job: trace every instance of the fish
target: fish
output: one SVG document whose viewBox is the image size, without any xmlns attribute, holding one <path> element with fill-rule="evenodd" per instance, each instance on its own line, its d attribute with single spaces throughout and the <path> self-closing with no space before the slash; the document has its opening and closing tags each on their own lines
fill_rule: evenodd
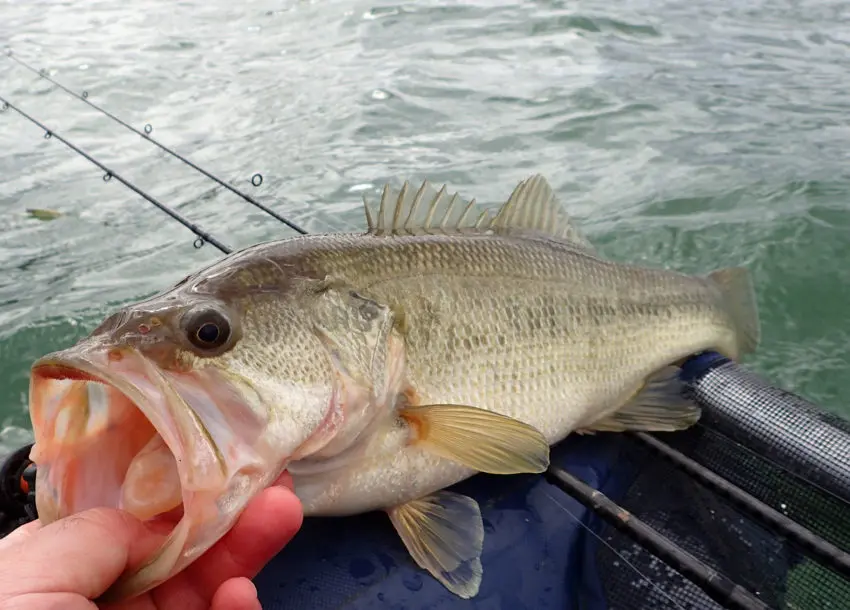
<svg viewBox="0 0 850 610">
<path fill-rule="evenodd" d="M 34 208 L 29 208 L 25 211 L 30 217 L 38 220 L 45 221 L 55 220 L 63 215 L 61 212 L 55 210 Z"/>
<path fill-rule="evenodd" d="M 679 365 L 691 355 L 711 349 L 735 360 L 757 349 L 760 331 L 755 291 L 746 267 L 728 267 L 697 275 L 615 261 L 602 256 L 578 228 L 542 174 L 523 179 L 497 210 L 423 182 L 420 188 L 384 186 L 379 203 L 364 198 L 366 231 L 307 235 L 256 244 L 218 260 L 151 298 L 120 308 L 74 346 L 41 357 L 32 365 L 29 408 L 35 440 L 30 458 L 37 464 L 36 505 L 46 523 L 95 506 L 115 507 L 172 529 L 160 548 L 141 566 L 128 569 L 102 599 L 125 599 L 147 591 L 191 564 L 228 531 L 250 500 L 288 469 L 306 517 L 336 517 L 383 510 L 413 561 L 461 599 L 473 598 L 481 588 L 484 529 L 477 501 L 450 488 L 477 473 L 504 475 L 545 472 L 551 447 L 574 433 L 683 430 L 697 423 L 702 411 L 683 391 Z"/>
</svg>

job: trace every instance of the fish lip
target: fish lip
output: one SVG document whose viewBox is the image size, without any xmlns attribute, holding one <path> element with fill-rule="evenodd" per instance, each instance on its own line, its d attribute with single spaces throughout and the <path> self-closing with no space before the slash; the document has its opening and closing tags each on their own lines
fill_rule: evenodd
<svg viewBox="0 0 850 610">
<path fill-rule="evenodd" d="M 158 433 L 163 434 L 155 420 L 160 419 L 151 407 L 151 400 L 136 386 L 107 367 L 99 365 L 90 359 L 80 356 L 65 356 L 63 352 L 42 357 L 31 366 L 31 377 L 34 385 L 40 381 L 47 380 L 62 380 L 66 379 L 93 382 L 113 387 L 126 396 L 142 414 L 154 427 Z M 132 353 L 139 354 L 134 349 Z"/>
<path fill-rule="evenodd" d="M 119 490 L 103 503 L 103 493 L 96 492 L 90 496 L 74 492 L 90 479 L 70 483 L 64 475 L 76 459 L 74 439 L 59 433 L 56 414 L 64 408 L 69 385 L 50 385 L 51 381 L 72 380 L 98 383 L 114 389 L 126 398 L 156 433 L 160 435 L 175 459 L 180 480 L 182 503 L 180 516 L 160 548 L 143 565 L 128 569 L 108 593 L 112 600 L 125 599 L 150 589 L 186 567 L 224 534 L 253 495 L 265 486 L 266 480 L 247 481 L 246 474 L 229 468 L 213 437 L 199 433 L 205 429 L 200 419 L 175 388 L 163 370 L 136 348 L 124 346 L 119 348 L 101 344 L 83 343 L 63 351 L 46 355 L 32 364 L 30 384 L 30 413 L 36 438 L 30 457 L 37 465 L 36 504 L 40 520 L 47 523 L 95 506 L 117 508 L 126 469 L 117 478 Z M 100 482 L 101 470 L 108 471 L 111 465 L 98 458 L 99 444 L 109 437 L 108 426 L 91 438 L 85 465 L 96 471 L 90 478 Z M 67 404 L 74 404 L 70 417 L 83 421 L 81 438 L 85 441 L 95 408 L 90 393 L 91 385 L 80 386 L 89 398 L 81 410 L 73 398 Z M 120 410 L 108 392 L 104 420 L 108 425 L 110 412 Z M 210 396 L 207 407 L 217 407 L 216 396 Z M 120 428 L 112 432 L 113 438 L 123 436 Z M 151 567 L 154 562 L 160 562 L 155 572 Z"/>
<path fill-rule="evenodd" d="M 39 358 L 31 367 L 31 387 L 30 410 L 33 417 L 38 406 L 32 403 L 39 382 L 67 379 L 98 383 L 116 389 L 127 398 L 163 439 L 176 459 L 182 488 L 200 491 L 218 488 L 224 483 L 225 471 L 224 458 L 198 418 L 194 416 L 194 410 L 173 387 L 171 382 L 152 361 L 139 350 L 133 347 L 86 346 L 79 344 L 72 348 Z M 204 463 L 205 471 L 200 475 L 191 469 L 198 467 L 200 461 Z"/>
<path fill-rule="evenodd" d="M 169 385 L 168 381 L 140 351 L 131 347 L 107 349 L 77 349 L 76 347 L 39 358 L 31 367 L 31 388 L 44 381 L 69 379 L 97 383 L 114 388 L 129 399 L 136 408 L 162 437 L 171 452 L 177 457 L 187 449 L 185 436 L 168 421 L 167 414 L 173 415 L 178 408 L 187 406 Z M 129 379 L 141 373 L 151 381 L 151 388 L 156 392 L 145 392 Z M 186 464 L 178 460 L 182 483 Z M 110 363 L 119 364 L 126 370 L 120 372 L 110 367 Z M 212 442 L 207 442 L 208 447 L 214 449 Z"/>
<path fill-rule="evenodd" d="M 159 434 L 174 457 L 177 465 L 183 503 L 187 501 L 187 492 L 191 489 L 189 467 L 194 460 L 184 458 L 190 449 L 183 434 L 175 424 L 173 415 L 180 407 L 176 393 L 165 390 L 167 382 L 137 349 L 131 348 L 111 349 L 86 348 L 84 344 L 66 350 L 50 354 L 37 360 L 31 367 L 30 396 L 30 413 L 35 434 L 31 458 L 37 465 L 41 485 L 36 484 L 36 503 L 41 519 L 47 522 L 90 507 L 87 503 L 81 505 L 71 499 L 67 489 L 62 492 L 55 488 L 58 481 L 48 484 L 48 472 L 52 466 L 62 467 L 73 459 L 74 441 L 67 441 L 58 430 L 59 399 L 52 404 L 44 402 L 57 395 L 61 397 L 61 388 L 51 384 L 60 381 L 82 381 L 87 383 L 84 390 L 89 391 L 89 383 L 101 384 L 108 392 L 111 387 L 125 397 L 153 429 L 153 434 Z M 80 437 L 95 436 L 88 428 L 94 416 L 87 404 L 83 411 L 74 408 L 65 420 L 86 418 Z M 117 407 L 107 396 L 100 418 L 109 421 Z M 128 370 L 141 379 L 146 377 L 150 382 L 145 391 L 127 375 Z M 47 497 L 48 491 L 54 495 L 55 511 L 48 509 L 42 518 L 43 508 L 51 504 Z M 124 370 L 114 370 L 112 364 L 120 364 Z M 108 502 L 114 508 L 122 508 L 119 503 Z M 216 451 L 207 443 L 206 451 Z M 119 479 L 119 485 L 123 483 L 123 474 Z M 196 441 L 194 449 L 201 448 Z"/>
</svg>

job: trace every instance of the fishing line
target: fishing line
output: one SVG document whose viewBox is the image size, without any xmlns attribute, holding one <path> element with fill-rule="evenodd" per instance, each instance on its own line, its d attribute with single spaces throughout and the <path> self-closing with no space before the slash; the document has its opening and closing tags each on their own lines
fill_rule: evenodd
<svg viewBox="0 0 850 610">
<path fill-rule="evenodd" d="M 153 128 L 150 123 L 146 124 L 142 132 L 90 100 L 86 90 L 81 95 L 73 91 L 49 76 L 46 70 L 39 70 L 16 56 L 11 49 L 6 49 L 5 54 L 8 58 L 56 86 L 68 94 L 85 103 L 100 113 L 155 145 L 168 154 L 224 187 L 272 217 L 288 226 L 303 235 L 308 232 L 295 223 L 278 214 L 246 193 L 226 182 L 210 172 L 200 167 L 191 161 L 160 142 L 151 136 Z M 256 187 L 262 184 L 263 178 L 261 174 L 257 173 L 252 176 L 251 182 Z"/>
<path fill-rule="evenodd" d="M 645 581 L 672 604 L 678 608 L 685 610 L 683 606 L 681 605 L 649 577 L 642 573 L 633 563 L 588 525 L 586 524 L 566 506 L 551 494 L 547 488 L 542 491 L 556 506 L 568 514 L 577 523 L 611 551 L 615 555 L 626 565 L 632 569 L 639 577 Z M 589 507 L 593 511 L 593 507 Z"/>
<path fill-rule="evenodd" d="M 199 237 L 194 244 L 196 248 L 200 248 L 207 241 L 225 254 L 230 254 L 233 250 L 168 206 L 160 202 L 156 199 L 70 142 L 57 133 L 40 122 L 0 95 L 0 113 L 10 109 L 44 130 L 45 139 L 55 138 L 80 155 L 104 171 L 103 180 L 107 182 L 114 178 L 193 232 Z"/>
<path fill-rule="evenodd" d="M 611 500 L 601 492 L 588 485 L 562 468 L 550 466 L 544 476 L 548 482 L 576 499 L 617 529 L 624 532 L 644 548 L 682 574 L 706 593 L 710 598 L 726 607 L 741 610 L 769 610 L 766 605 L 745 588 L 736 583 L 687 552 L 638 518 Z M 622 559 L 621 554 L 583 523 L 582 525 Z M 636 572 L 640 573 L 635 566 L 629 564 Z"/>
</svg>

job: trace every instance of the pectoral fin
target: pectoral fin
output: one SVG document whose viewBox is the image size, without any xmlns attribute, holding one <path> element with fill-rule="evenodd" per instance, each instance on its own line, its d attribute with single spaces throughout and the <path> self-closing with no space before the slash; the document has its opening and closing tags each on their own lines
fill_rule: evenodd
<svg viewBox="0 0 850 610">
<path fill-rule="evenodd" d="M 464 599 L 469 599 L 478 593 L 482 575 L 481 555 L 484 535 L 483 523 L 479 507 L 476 501 L 464 495 L 446 491 L 440 491 L 430 495 L 387 510 L 392 523 L 415 562 L 430 573 L 449 590 Z"/>
<path fill-rule="evenodd" d="M 679 378 L 680 368 L 670 366 L 663 369 L 657 374 L 649 379 L 627 404 L 617 411 L 586 427 L 580 432 L 597 431 L 622 432 L 628 430 L 651 431 L 674 431 L 686 429 L 695 424 L 700 419 L 701 409 L 682 394 L 683 385 Z"/>
<path fill-rule="evenodd" d="M 406 408 L 400 411 L 400 415 L 411 424 L 416 434 L 416 442 L 429 451 L 478 471 L 495 474 L 541 473 L 549 466 L 549 445 L 541 433 L 533 427 L 515 419 L 478 408 L 459 405 L 427 405 Z"/>
</svg>

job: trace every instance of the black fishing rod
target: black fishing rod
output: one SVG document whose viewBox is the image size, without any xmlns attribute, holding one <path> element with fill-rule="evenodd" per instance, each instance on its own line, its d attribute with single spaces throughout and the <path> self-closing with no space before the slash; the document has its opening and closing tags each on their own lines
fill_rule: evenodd
<svg viewBox="0 0 850 610">
<path fill-rule="evenodd" d="M 59 88 L 68 94 L 83 102 L 120 125 L 150 142 L 165 152 L 229 190 L 257 208 L 301 234 L 306 234 L 307 231 L 295 223 L 282 216 L 244 192 L 197 165 L 151 136 L 153 129 L 151 124 L 146 124 L 143 131 L 139 130 L 90 100 L 88 92 L 84 90 L 81 95 L 73 91 L 49 76 L 46 70 L 39 70 L 15 55 L 11 49 L 7 49 L 5 55 L 13 61 Z M 251 181 L 254 186 L 259 186 L 263 179 L 261 174 L 253 174 Z"/>
<path fill-rule="evenodd" d="M 43 136 L 47 139 L 55 138 L 84 158 L 104 171 L 103 180 L 107 182 L 114 178 L 193 232 L 198 238 L 195 243 L 195 247 L 199 248 L 206 242 L 211 244 L 227 255 L 233 250 L 184 217 L 180 213 L 159 201 L 84 151 L 73 144 L 56 132 L 43 124 L 0 95 L 0 113 L 10 109 L 14 111 L 45 131 Z"/>
<path fill-rule="evenodd" d="M 622 531 L 703 590 L 710 598 L 728 608 L 739 610 L 769 610 L 768 606 L 748 590 L 715 570 L 680 547 L 600 492 L 560 467 L 550 466 L 544 474 L 547 481 L 576 499 L 617 529 Z"/>
</svg>

